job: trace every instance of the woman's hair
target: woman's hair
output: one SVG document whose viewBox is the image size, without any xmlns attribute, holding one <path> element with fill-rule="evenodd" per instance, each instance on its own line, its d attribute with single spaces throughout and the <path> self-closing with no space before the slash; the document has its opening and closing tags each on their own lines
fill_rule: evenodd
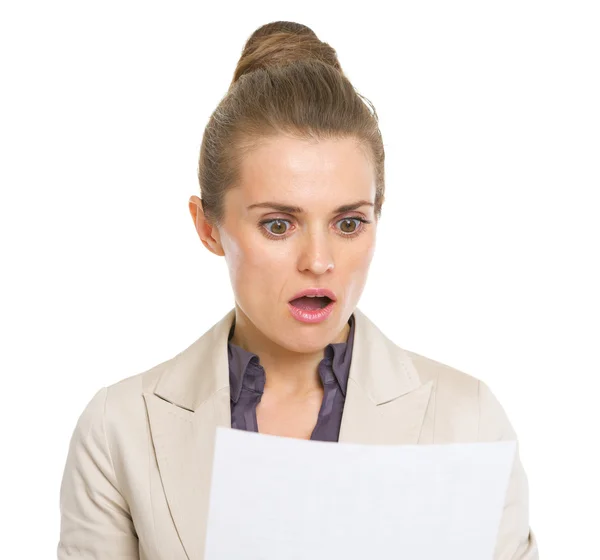
<svg viewBox="0 0 600 560">
<path fill-rule="evenodd" d="M 264 140 L 280 134 L 306 140 L 356 138 L 358 144 L 373 164 L 376 181 L 375 214 L 379 218 L 384 197 L 384 149 L 376 111 L 371 102 L 357 92 L 342 70 L 335 50 L 328 44 L 321 41 L 309 27 L 294 22 L 278 21 L 262 25 L 247 40 L 228 90 L 211 116 L 204 132 L 200 153 L 198 171 L 203 209 L 208 220 L 214 225 L 221 225 L 224 217 L 224 198 L 227 190 L 238 185 L 240 164 L 243 157 Z"/>
</svg>

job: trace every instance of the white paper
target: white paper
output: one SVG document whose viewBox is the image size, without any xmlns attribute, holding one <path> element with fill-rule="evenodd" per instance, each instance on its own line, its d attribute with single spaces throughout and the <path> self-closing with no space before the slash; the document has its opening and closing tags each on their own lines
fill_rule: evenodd
<svg viewBox="0 0 600 560">
<path fill-rule="evenodd" d="M 431 445 L 366 445 L 299 440 L 218 427 L 215 450 L 205 556 L 205 560 L 352 560 L 381 559 L 440 560 L 492 560 L 496 538 L 516 449 L 516 441 Z"/>
</svg>

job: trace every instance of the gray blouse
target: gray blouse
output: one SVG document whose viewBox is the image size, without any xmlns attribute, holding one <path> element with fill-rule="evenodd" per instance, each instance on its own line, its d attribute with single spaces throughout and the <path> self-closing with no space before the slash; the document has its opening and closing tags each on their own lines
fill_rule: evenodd
<svg viewBox="0 0 600 560">
<path fill-rule="evenodd" d="M 318 370 L 324 389 L 323 399 L 316 423 L 310 439 L 315 440 L 337 442 L 339 435 L 353 348 L 355 320 L 353 314 L 349 320 L 350 330 L 346 342 L 330 343 L 324 350 L 324 356 L 318 366 Z M 231 410 L 231 428 L 258 432 L 256 408 L 262 397 L 265 384 L 265 371 L 261 364 L 258 356 L 230 342 L 235 328 L 235 321 L 228 335 L 228 346 Z"/>
</svg>

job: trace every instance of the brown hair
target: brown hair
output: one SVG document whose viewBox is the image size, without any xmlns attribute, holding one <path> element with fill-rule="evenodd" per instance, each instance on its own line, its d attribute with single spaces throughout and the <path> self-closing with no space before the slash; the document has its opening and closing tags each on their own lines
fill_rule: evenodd
<svg viewBox="0 0 600 560">
<path fill-rule="evenodd" d="M 374 165 L 376 184 L 375 215 L 379 218 L 384 197 L 384 149 L 376 112 L 372 103 L 358 93 L 343 72 L 334 49 L 328 44 L 321 41 L 309 27 L 293 22 L 277 21 L 260 26 L 247 40 L 228 90 L 211 116 L 204 132 L 200 153 L 198 171 L 203 209 L 208 220 L 215 225 L 220 225 L 224 217 L 224 196 L 228 189 L 236 186 L 239 176 L 238 171 L 241 159 L 264 139 L 279 134 L 307 140 L 355 138 Z"/>
</svg>

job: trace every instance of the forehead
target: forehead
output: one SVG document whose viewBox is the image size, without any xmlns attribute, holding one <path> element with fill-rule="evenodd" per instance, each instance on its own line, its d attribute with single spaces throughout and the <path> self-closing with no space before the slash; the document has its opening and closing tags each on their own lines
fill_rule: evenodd
<svg viewBox="0 0 600 560">
<path fill-rule="evenodd" d="M 330 204 L 339 206 L 341 202 L 361 198 L 372 201 L 375 194 L 375 178 L 373 166 L 364 148 L 359 146 L 355 138 L 315 140 L 303 140 L 281 135 L 262 140 L 255 148 L 242 159 L 240 170 L 240 194 L 245 202 L 254 203 L 264 200 L 275 200 L 283 202 L 292 202 L 309 207 Z"/>
</svg>

